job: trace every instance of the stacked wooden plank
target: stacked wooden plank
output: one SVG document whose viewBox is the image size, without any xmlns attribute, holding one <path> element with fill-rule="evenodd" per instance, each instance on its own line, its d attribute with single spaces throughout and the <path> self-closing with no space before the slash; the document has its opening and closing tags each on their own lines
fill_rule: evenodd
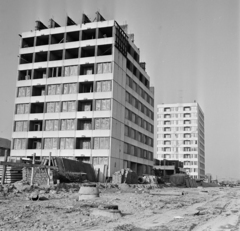
<svg viewBox="0 0 240 231">
<path fill-rule="evenodd" d="M 6 166 L 6 172 L 5 179 L 5 183 L 14 183 L 14 182 L 22 180 L 22 168 L 20 167 Z M 3 167 L 1 164 L 0 166 L 0 180 L 2 177 L 3 172 L 2 169 L 3 171 Z"/>
</svg>

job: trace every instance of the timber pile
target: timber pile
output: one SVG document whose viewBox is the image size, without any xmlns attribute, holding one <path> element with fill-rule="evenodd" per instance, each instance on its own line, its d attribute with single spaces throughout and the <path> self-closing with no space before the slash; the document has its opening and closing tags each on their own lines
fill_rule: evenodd
<svg viewBox="0 0 240 231">
<path fill-rule="evenodd" d="M 138 182 L 138 177 L 136 173 L 130 169 L 128 168 L 124 169 L 121 169 L 121 170 L 114 173 L 112 177 L 112 183 L 115 184 L 127 183 L 128 184 L 137 184 Z"/>
<path fill-rule="evenodd" d="M 36 183 L 40 185 L 44 185 L 48 183 L 49 177 L 51 181 L 51 182 L 56 184 L 57 180 L 59 180 L 66 183 L 73 182 L 83 182 L 84 180 L 95 181 L 95 174 L 93 169 L 91 165 L 89 164 L 74 160 L 58 157 L 51 157 L 50 165 L 49 163 L 49 159 L 45 158 L 42 161 L 40 165 L 43 166 L 50 166 L 56 168 L 50 170 L 50 175 L 48 175 L 48 170 L 43 168 L 37 168 L 39 167 L 34 168 L 33 179 L 34 177 L 34 183 Z M 23 180 L 27 182 L 31 182 L 31 178 L 32 168 L 30 167 L 25 167 L 23 170 Z"/>
<path fill-rule="evenodd" d="M 5 183 L 14 183 L 14 182 L 22 180 L 22 168 L 20 167 L 7 166 L 6 168 Z M 2 179 L 3 170 L 3 166 L 1 164 L 0 166 L 0 179 Z"/>
</svg>

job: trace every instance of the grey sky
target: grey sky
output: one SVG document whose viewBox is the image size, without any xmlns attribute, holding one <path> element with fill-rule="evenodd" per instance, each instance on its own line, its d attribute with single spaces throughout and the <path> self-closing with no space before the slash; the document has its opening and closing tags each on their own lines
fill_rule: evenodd
<svg viewBox="0 0 240 231">
<path fill-rule="evenodd" d="M 151 82 L 155 89 L 155 106 L 159 103 L 170 103 L 198 101 L 205 114 L 206 173 L 211 172 L 214 177 L 240 178 L 240 154 L 239 133 L 240 129 L 239 90 L 239 1 L 235 0 L 228 1 L 214 0 L 123 0 L 116 1 L 112 0 L 88 0 L 84 1 L 78 0 L 65 1 L 61 0 L 23 0 L 19 1 L 13 0 L 0 0 L 0 106 L 1 110 L 0 117 L 0 137 L 10 138 L 11 134 L 18 61 L 17 57 L 19 50 L 19 39 L 18 34 L 25 31 L 34 30 L 35 20 L 40 20 L 48 26 L 48 19 L 52 17 L 61 25 L 63 25 L 67 14 L 79 24 L 81 20 L 81 16 L 83 12 L 93 19 L 97 10 L 107 19 L 114 19 L 120 24 L 129 23 L 129 33 L 135 33 L 135 44 L 140 48 L 141 56 L 141 61 L 147 61 L 147 71 L 151 78 Z"/>
</svg>

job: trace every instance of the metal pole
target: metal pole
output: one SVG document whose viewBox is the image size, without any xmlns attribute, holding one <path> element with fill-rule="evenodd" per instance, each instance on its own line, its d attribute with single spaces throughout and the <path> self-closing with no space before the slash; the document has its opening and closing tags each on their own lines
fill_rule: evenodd
<svg viewBox="0 0 240 231">
<path fill-rule="evenodd" d="M 51 169 L 50 168 L 46 171 L 48 171 L 48 185 L 50 185 L 51 179 L 50 180 Z M 49 157 L 48 166 L 52 165 L 51 164 L 51 151 L 49 154 Z"/>
<path fill-rule="evenodd" d="M 1 184 L 3 185 L 5 181 L 6 171 L 7 166 L 3 165 L 2 174 Z M 8 162 L 7 161 L 8 150 L 6 149 L 5 151 L 4 162 Z"/>
<path fill-rule="evenodd" d="M 32 167 L 31 178 L 31 184 L 30 182 L 31 186 L 33 185 L 34 171 L 34 167 Z M 34 153 L 33 156 L 32 164 L 35 164 L 35 157 L 36 153 Z"/>
</svg>

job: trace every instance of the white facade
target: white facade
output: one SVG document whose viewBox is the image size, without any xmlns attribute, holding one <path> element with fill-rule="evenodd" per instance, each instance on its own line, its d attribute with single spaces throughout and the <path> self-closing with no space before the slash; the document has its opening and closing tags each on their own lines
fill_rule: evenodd
<svg viewBox="0 0 240 231">
<path fill-rule="evenodd" d="M 87 161 L 95 165 L 108 165 L 108 176 L 124 167 L 129 167 L 139 173 L 150 173 L 153 162 L 153 127 L 154 95 L 149 86 L 149 78 L 139 61 L 139 51 L 119 25 L 114 20 L 106 21 L 97 13 L 99 20 L 92 22 L 83 14 L 83 25 L 76 24 L 69 18 L 67 18 L 67 26 L 60 26 L 52 20 L 50 28 L 45 27 L 40 21 L 36 30 L 22 33 L 21 38 L 14 118 L 11 156 L 19 157 L 30 156 L 35 152 L 37 157 L 48 156 L 50 151 L 53 156 L 74 157 L 80 160 Z"/>
<path fill-rule="evenodd" d="M 193 178 L 204 178 L 205 174 L 205 163 L 204 140 L 204 115 L 198 103 L 182 103 L 180 104 L 162 104 L 157 106 L 157 159 L 161 160 L 165 159 L 172 160 L 178 160 L 184 163 L 184 168 L 189 175 L 193 176 Z"/>
</svg>

